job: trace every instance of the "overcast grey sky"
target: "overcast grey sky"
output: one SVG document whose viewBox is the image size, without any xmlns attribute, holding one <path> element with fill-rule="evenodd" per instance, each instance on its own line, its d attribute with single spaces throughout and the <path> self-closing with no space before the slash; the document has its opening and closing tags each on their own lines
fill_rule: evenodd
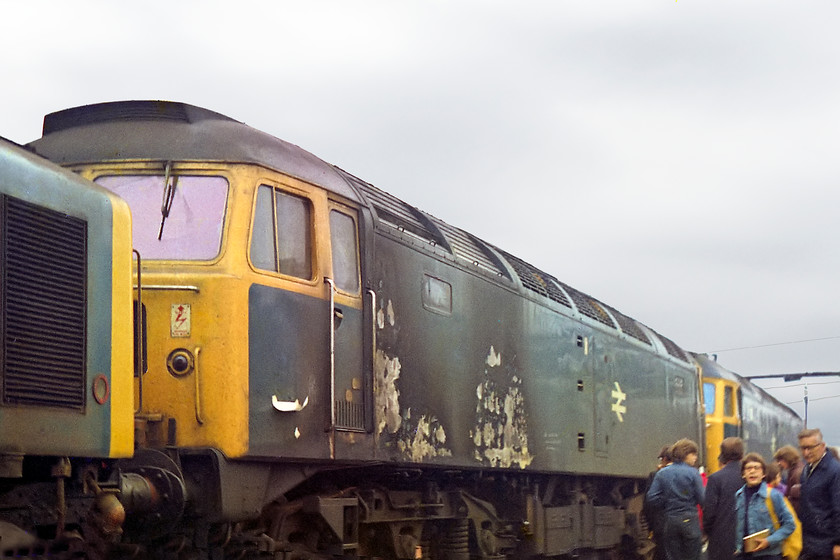
<svg viewBox="0 0 840 560">
<path fill-rule="evenodd" d="M 215 110 L 301 146 L 442 219 L 499 246 L 659 331 L 690 351 L 718 353 L 721 364 L 743 375 L 813 371 L 840 371 L 840 311 L 835 288 L 840 259 L 835 235 L 840 173 L 840 43 L 836 28 L 840 10 L 837 0 L 709 0 L 500 2 L 491 0 L 286 1 L 194 1 L 144 2 L 0 0 L 0 135 L 22 143 L 38 138 L 43 114 L 75 105 L 124 99 L 178 100 Z M 840 377 L 809 381 L 809 425 L 823 428 L 830 442 L 840 445 Z M 770 391 L 802 414 L 802 383 Z"/>
</svg>

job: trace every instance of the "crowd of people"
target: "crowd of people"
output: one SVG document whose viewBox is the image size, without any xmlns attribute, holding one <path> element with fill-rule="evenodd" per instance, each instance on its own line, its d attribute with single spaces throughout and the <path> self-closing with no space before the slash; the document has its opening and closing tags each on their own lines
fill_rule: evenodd
<svg viewBox="0 0 840 560">
<path fill-rule="evenodd" d="M 766 560 L 840 560 L 840 460 L 825 443 L 820 429 L 805 429 L 798 435 L 799 449 L 788 445 L 777 450 L 769 463 L 758 453 L 744 453 L 744 442 L 738 437 L 728 437 L 721 443 L 719 461 L 723 467 L 704 480 L 696 466 L 699 449 L 694 441 L 682 439 L 660 451 L 657 470 L 652 475 L 645 501 L 644 511 L 656 545 L 656 560 L 700 560 L 705 541 L 709 560 L 732 560 L 736 558 Z"/>
</svg>

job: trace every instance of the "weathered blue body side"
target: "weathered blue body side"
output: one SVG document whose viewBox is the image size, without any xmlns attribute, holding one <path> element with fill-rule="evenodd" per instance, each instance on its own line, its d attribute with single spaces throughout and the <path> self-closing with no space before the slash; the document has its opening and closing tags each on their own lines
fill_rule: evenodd
<svg viewBox="0 0 840 560">
<path fill-rule="evenodd" d="M 131 310 L 130 221 L 127 205 L 109 193 L 12 143 L 0 140 L 0 242 L 2 315 L 0 322 L 0 380 L 3 386 L 0 401 L 0 454 L 11 458 L 30 454 L 60 456 L 109 457 L 130 455 L 133 445 L 132 385 L 133 381 L 131 323 L 124 315 Z M 127 253 L 115 264 L 116 246 Z"/>
</svg>

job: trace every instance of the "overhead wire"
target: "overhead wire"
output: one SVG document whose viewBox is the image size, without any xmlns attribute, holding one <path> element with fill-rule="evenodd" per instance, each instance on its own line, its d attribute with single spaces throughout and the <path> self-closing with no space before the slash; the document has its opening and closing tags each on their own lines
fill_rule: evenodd
<svg viewBox="0 0 840 560">
<path fill-rule="evenodd" d="M 711 351 L 706 353 L 710 354 L 734 351 L 754 349 L 796 344 L 829 340 L 840 339 L 840 336 L 828 336 L 830 337 L 825 337 L 782 342 L 758 345 L 739 347 L 716 350 Z"/>
<path fill-rule="evenodd" d="M 706 353 L 711 355 L 726 352 L 755 349 L 789 345 L 840 339 L 840 336 L 830 336 L 828 337 L 823 337 L 773 343 L 739 347 L 729 348 L 711 351 Z M 765 390 L 770 390 L 819 385 L 839 384 L 840 381 L 826 381 L 824 382 L 805 382 L 793 384 L 787 384 L 782 386 L 762 387 Z M 838 398 L 840 398 L 840 394 L 827 396 L 817 397 L 810 397 L 809 402 Z M 804 403 L 804 398 L 794 401 L 785 402 L 787 405 L 800 404 Z"/>
<path fill-rule="evenodd" d="M 840 398 L 840 394 L 836 395 L 821 397 L 809 397 L 809 402 L 813 402 L 823 400 L 836 398 Z M 793 404 L 799 404 L 804 403 L 804 399 L 798 399 L 800 400 L 785 402 L 784 404 L 790 405 Z"/>
<path fill-rule="evenodd" d="M 819 382 L 799 383 L 793 383 L 780 386 L 762 387 L 763 390 L 781 389 L 807 386 L 820 385 L 836 384 L 840 383 L 840 380 L 836 381 Z"/>
</svg>

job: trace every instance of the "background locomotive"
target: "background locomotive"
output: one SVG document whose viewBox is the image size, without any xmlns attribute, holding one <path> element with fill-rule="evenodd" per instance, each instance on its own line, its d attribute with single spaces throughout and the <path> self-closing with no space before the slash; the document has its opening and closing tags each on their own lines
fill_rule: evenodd
<svg viewBox="0 0 840 560">
<path fill-rule="evenodd" d="M 85 194 L 83 181 L 59 171 L 8 145 L 3 165 L 3 193 L 25 201 L 32 191 L 44 192 L 33 202 L 62 213 L 66 199 L 78 200 L 92 224 L 104 219 L 110 228 L 87 228 L 88 245 L 113 249 L 88 255 L 88 266 L 68 273 L 60 257 L 48 262 L 47 270 L 72 276 L 85 287 L 82 319 L 56 333 L 59 340 L 80 328 L 84 344 L 74 350 L 81 363 L 71 376 L 82 396 L 70 401 L 2 399 L 2 463 L 11 465 L 0 491 L 0 546 L 19 555 L 46 547 L 91 557 L 142 556 L 154 558 L 369 558 L 490 559 L 645 552 L 647 531 L 640 513 L 645 481 L 661 446 L 683 437 L 705 441 L 702 378 L 713 387 L 739 380 L 643 325 L 527 263 L 425 213 L 297 147 L 211 111 L 173 102 L 120 102 L 71 109 L 46 116 L 43 136 L 28 148 L 98 184 Z M 778 421 L 779 444 L 802 426 L 795 414 L 767 398 Z M 33 393 L 49 391 L 51 363 L 37 364 L 27 378 Z M 2 328 L 6 347 L 20 343 L 4 299 Z M 24 241 L 33 260 L 53 250 L 52 242 Z M 108 190 L 130 205 L 136 264 L 132 264 L 125 207 Z M 91 430 L 112 444 L 91 448 L 77 444 Z M 4 392 L 13 373 L 4 350 L 2 368 Z M 30 296 L 4 276 L 2 292 Z M 43 178 L 30 181 L 27 169 L 38 169 Z M 737 403 L 729 424 L 739 425 Z"/>
<path fill-rule="evenodd" d="M 707 472 L 711 473 L 718 469 L 716 458 L 723 438 L 737 435 L 747 441 L 749 450 L 759 453 L 769 460 L 778 448 L 786 444 L 795 445 L 798 433 L 804 427 L 800 418 L 795 412 L 750 381 L 724 368 L 706 355 L 692 354 L 702 371 L 706 425 L 706 440 Z"/>
</svg>

